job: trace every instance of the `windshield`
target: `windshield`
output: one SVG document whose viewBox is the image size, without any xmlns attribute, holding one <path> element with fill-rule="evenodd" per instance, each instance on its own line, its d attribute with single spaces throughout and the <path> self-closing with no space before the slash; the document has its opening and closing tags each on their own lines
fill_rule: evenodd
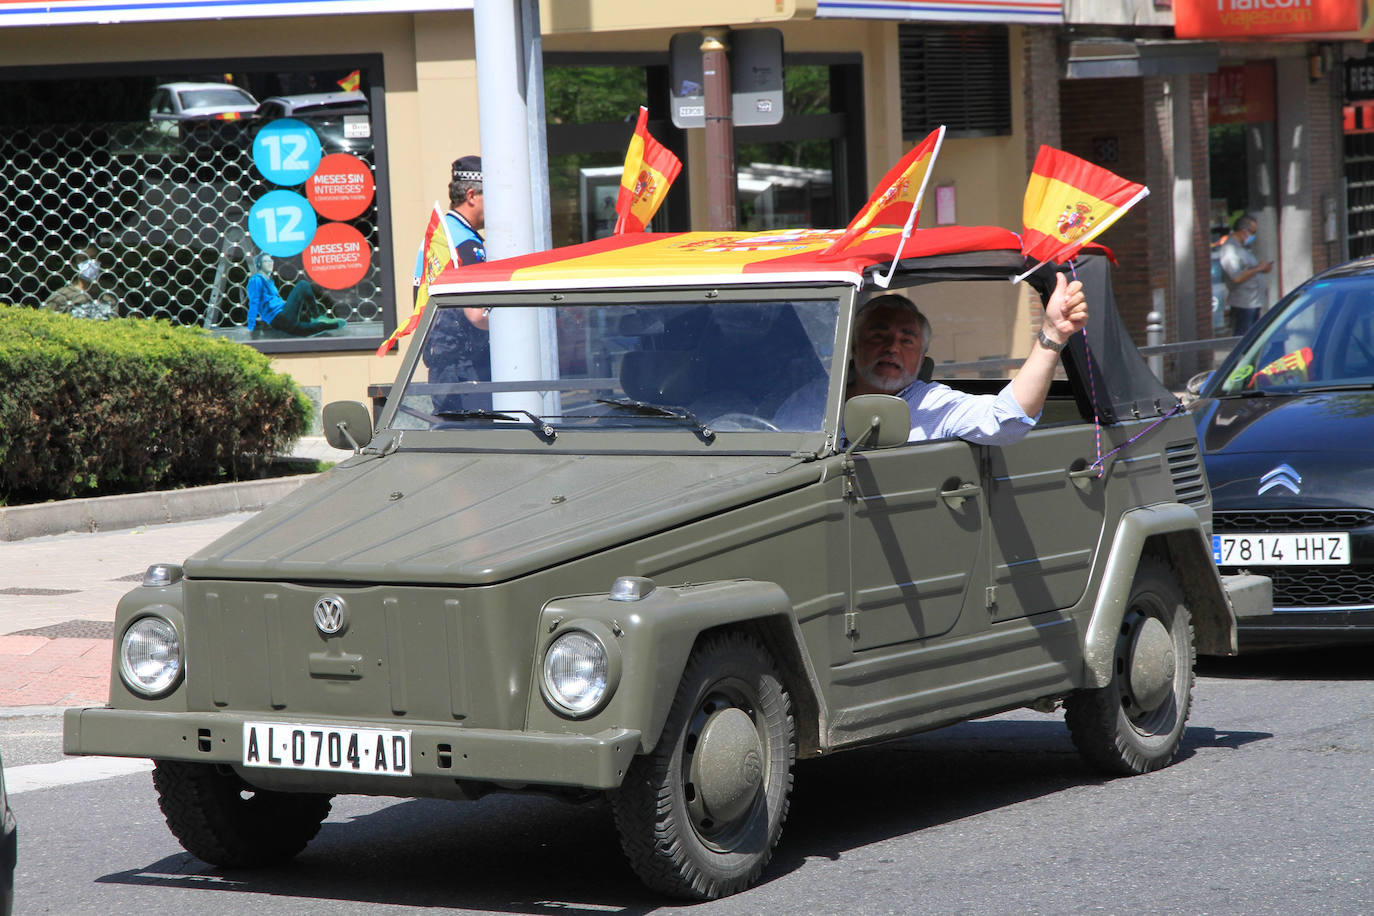
<svg viewBox="0 0 1374 916">
<path fill-rule="evenodd" d="M 1281 311 L 1227 363 L 1231 367 L 1215 393 L 1220 396 L 1240 395 L 1252 392 L 1284 392 L 1331 387 L 1363 387 L 1374 384 L 1374 277 L 1338 277 L 1314 283 L 1277 307 Z"/>
<path fill-rule="evenodd" d="M 181 93 L 182 109 L 256 106 L 255 101 L 243 91 L 232 87 L 221 88 L 188 90 Z"/>
<path fill-rule="evenodd" d="M 391 426 L 400 429 L 439 429 L 524 423 L 555 435 L 559 429 L 684 428 L 708 439 L 718 431 L 819 431 L 822 427 L 839 307 L 836 297 L 815 299 L 734 301 L 692 305 L 643 303 L 545 308 L 500 306 L 488 318 L 497 324 L 494 335 L 477 329 L 471 315 L 482 321 L 481 310 L 442 305 L 420 347 L 420 355 L 404 385 Z M 542 370 L 518 368 L 542 363 L 538 357 L 527 358 L 534 347 L 506 329 L 533 326 L 547 343 Z M 498 377 L 516 380 L 492 382 L 494 361 Z"/>
</svg>

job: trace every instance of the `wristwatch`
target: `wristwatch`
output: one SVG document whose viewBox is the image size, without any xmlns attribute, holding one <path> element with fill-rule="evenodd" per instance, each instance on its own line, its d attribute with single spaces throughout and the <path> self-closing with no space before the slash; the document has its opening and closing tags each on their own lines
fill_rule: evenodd
<svg viewBox="0 0 1374 916">
<path fill-rule="evenodd" d="M 1039 344 L 1052 351 L 1058 353 L 1062 352 L 1066 342 L 1056 342 L 1050 339 L 1045 333 L 1043 327 L 1037 332 L 1036 340 Z"/>
</svg>

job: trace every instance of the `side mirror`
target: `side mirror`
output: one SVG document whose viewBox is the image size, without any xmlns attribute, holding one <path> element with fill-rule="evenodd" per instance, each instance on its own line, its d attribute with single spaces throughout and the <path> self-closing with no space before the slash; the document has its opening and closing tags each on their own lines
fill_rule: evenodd
<svg viewBox="0 0 1374 916">
<path fill-rule="evenodd" d="M 853 397 L 846 402 L 842 414 L 845 434 L 851 441 L 850 451 L 861 446 L 887 448 L 907 443 L 911 428 L 910 408 L 906 401 L 898 397 L 882 394 L 872 394 Z"/>
<path fill-rule="evenodd" d="M 1185 390 L 1194 397 L 1198 396 L 1201 390 L 1210 380 L 1215 370 L 1207 370 L 1196 374 L 1189 379 L 1185 386 Z"/>
<path fill-rule="evenodd" d="M 330 446 L 339 449 L 351 449 L 356 453 L 373 438 L 373 431 L 370 413 L 362 403 L 355 401 L 336 401 L 325 406 L 322 413 L 322 422 L 325 437 Z"/>
</svg>

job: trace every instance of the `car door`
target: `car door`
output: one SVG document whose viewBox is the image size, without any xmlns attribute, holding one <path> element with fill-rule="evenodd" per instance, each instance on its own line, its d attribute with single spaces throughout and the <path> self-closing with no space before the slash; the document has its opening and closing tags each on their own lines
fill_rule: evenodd
<svg viewBox="0 0 1374 916">
<path fill-rule="evenodd" d="M 990 587 L 987 597 L 989 618 L 994 621 L 1008 620 L 1069 607 L 1083 594 L 1104 523 L 1104 484 L 1090 467 L 1096 456 L 1093 426 L 1081 422 L 1035 429 L 1015 445 L 986 448 L 989 476 L 988 492 Z"/>
<path fill-rule="evenodd" d="M 955 628 L 964 612 L 970 590 L 981 586 L 980 561 L 984 508 L 977 447 L 956 439 L 855 453 L 849 507 L 851 579 L 847 628 L 853 652 L 908 645 L 939 637 Z"/>
</svg>

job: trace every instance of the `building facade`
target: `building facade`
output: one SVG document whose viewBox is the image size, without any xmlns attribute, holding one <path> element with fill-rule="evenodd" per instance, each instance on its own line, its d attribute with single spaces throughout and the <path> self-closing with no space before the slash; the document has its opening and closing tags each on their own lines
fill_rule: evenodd
<svg viewBox="0 0 1374 916">
<path fill-rule="evenodd" d="M 1150 311 L 1161 311 L 1170 341 L 1216 335 L 1208 254 L 1222 218 L 1253 209 L 1274 249 L 1273 299 L 1348 250 L 1345 173 L 1364 161 L 1341 143 L 1344 63 L 1358 46 L 1343 40 L 1219 35 L 1177 39 L 1173 15 L 1187 0 L 1017 0 L 929 4 L 912 0 L 705 0 L 687 8 L 614 0 L 569 4 L 544 1 L 541 8 L 550 228 L 554 245 L 608 234 L 607 210 L 639 103 L 650 108 L 650 131 L 681 157 L 685 168 L 653 229 L 705 228 L 708 207 L 704 131 L 673 120 L 692 81 L 673 51 L 709 24 L 748 33 L 774 29 L 781 40 L 782 117 L 735 128 L 740 228 L 845 225 L 887 168 L 938 123 L 949 127 L 919 225 L 953 222 L 1020 228 L 1024 184 L 1040 144 L 1055 145 L 1150 187 L 1152 195 L 1101 239 L 1118 254 L 1118 302 L 1141 343 Z M 477 82 L 486 61 L 476 43 L 471 0 L 396 2 L 141 3 L 89 13 L 59 2 L 9 4 L 0 12 L 0 203 L 8 251 L 0 255 L 0 302 L 37 306 L 90 257 L 103 268 L 96 288 L 119 313 L 198 325 L 266 351 L 319 401 L 364 398 L 369 384 L 392 382 L 399 359 L 375 356 L 376 346 L 411 313 L 412 268 L 428 212 L 445 200 L 451 160 L 481 151 Z M 331 323 L 250 330 L 250 281 L 272 254 L 271 282 L 283 297 L 307 284 L 307 311 Z M 1005 328 L 943 339 L 945 361 L 1024 353 L 1037 306 L 1020 301 Z M 225 105 L 225 90 L 245 93 L 251 101 Z"/>
</svg>

